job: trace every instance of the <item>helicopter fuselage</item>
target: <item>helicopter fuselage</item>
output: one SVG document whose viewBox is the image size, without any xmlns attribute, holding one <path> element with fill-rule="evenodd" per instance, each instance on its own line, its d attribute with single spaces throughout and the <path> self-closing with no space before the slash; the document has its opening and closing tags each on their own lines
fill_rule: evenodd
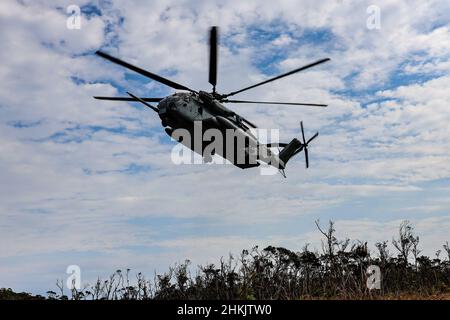
<svg viewBox="0 0 450 320">
<path fill-rule="evenodd" d="M 326 107 L 326 104 L 318 104 L 294 102 L 238 100 L 228 98 L 243 92 L 311 68 L 330 60 L 329 58 L 325 58 L 243 88 L 227 93 L 220 93 L 216 92 L 218 63 L 218 27 L 214 26 L 210 29 L 209 46 L 209 73 L 208 80 L 212 87 L 212 93 L 202 91 L 198 92 L 186 86 L 154 73 L 136 66 L 99 50 L 94 52 L 99 56 L 115 64 L 119 65 L 176 90 L 185 91 L 176 93 L 165 98 L 145 97 L 139 97 L 127 91 L 129 97 L 111 97 L 95 96 L 94 98 L 101 100 L 120 101 L 138 101 L 158 114 L 167 134 L 203 157 L 204 162 L 211 162 L 216 153 L 236 166 L 242 168 L 258 167 L 262 161 L 278 169 L 285 178 L 284 170 L 288 161 L 300 152 L 304 151 L 307 169 L 309 165 L 308 156 L 308 144 L 318 136 L 318 132 L 306 141 L 302 120 L 300 123 L 302 142 L 294 137 L 289 143 L 272 142 L 267 144 L 259 142 L 257 137 L 249 129 L 257 127 L 248 120 L 225 107 L 223 103 L 267 104 Z M 271 147 L 279 147 L 279 153 L 275 154 L 270 151 Z M 158 102 L 157 108 L 147 102 Z"/>
<path fill-rule="evenodd" d="M 260 165 L 259 160 L 274 166 L 283 168 L 284 164 L 265 144 L 261 144 L 239 115 L 224 106 L 219 102 L 213 98 L 211 94 L 200 91 L 199 94 L 192 92 L 179 92 L 167 97 L 160 101 L 157 107 L 159 116 L 167 134 L 190 149 L 202 156 L 205 162 L 212 162 L 212 155 L 217 154 L 226 159 L 238 167 L 245 168 L 256 167 Z M 209 129 L 216 129 L 215 133 L 220 133 L 222 141 L 221 147 L 211 149 L 211 144 L 217 140 L 216 134 L 212 139 L 204 139 Z M 189 132 L 191 139 L 180 139 L 177 135 L 177 129 L 184 129 Z M 201 143 L 197 142 L 200 138 Z"/>
</svg>

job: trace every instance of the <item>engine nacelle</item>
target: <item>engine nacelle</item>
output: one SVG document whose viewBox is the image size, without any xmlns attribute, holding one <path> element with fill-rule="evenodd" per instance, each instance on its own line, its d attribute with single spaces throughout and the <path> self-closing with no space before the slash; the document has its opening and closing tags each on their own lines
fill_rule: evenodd
<svg viewBox="0 0 450 320">
<path fill-rule="evenodd" d="M 235 113 L 224 106 L 221 103 L 214 99 L 214 97 L 210 94 L 204 91 L 199 91 L 199 95 L 201 99 L 209 109 L 215 113 L 220 115 L 227 116 L 233 116 Z"/>
</svg>

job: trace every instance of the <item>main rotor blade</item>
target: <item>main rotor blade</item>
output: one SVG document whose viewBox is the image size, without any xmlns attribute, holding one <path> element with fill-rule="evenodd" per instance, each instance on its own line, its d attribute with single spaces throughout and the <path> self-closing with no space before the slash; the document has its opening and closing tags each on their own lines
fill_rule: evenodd
<svg viewBox="0 0 450 320">
<path fill-rule="evenodd" d="M 209 66 L 209 83 L 214 86 L 213 87 L 213 92 L 215 92 L 215 88 L 217 83 L 217 59 L 218 53 L 217 49 L 218 45 L 218 27 L 215 26 L 211 28 L 210 33 L 210 41 L 209 46 L 210 44 Z"/>
<path fill-rule="evenodd" d="M 325 104 L 302 103 L 290 102 L 277 102 L 259 101 L 255 101 L 239 100 L 225 99 L 220 102 L 229 103 L 239 103 L 258 104 L 264 104 L 283 105 L 291 105 L 308 106 L 323 107 L 327 107 L 327 105 Z"/>
<path fill-rule="evenodd" d="M 98 96 L 94 96 L 94 98 L 100 100 L 119 101 L 139 101 L 135 99 L 130 97 L 110 97 Z M 158 102 L 165 98 L 139 98 L 142 100 L 148 102 Z"/>
<path fill-rule="evenodd" d="M 151 105 L 142 99 L 134 95 L 129 92 L 126 93 L 129 95 L 133 98 L 139 102 L 140 102 L 154 111 L 158 113 L 158 109 L 155 107 Z"/>
<path fill-rule="evenodd" d="M 227 97 L 232 96 L 236 94 L 256 87 L 265 84 L 279 79 L 290 75 L 307 69 L 320 64 L 326 62 L 330 60 L 329 58 L 325 58 L 304 66 L 291 71 L 275 77 L 269 79 L 253 85 L 230 93 L 228 94 L 223 95 L 223 97 Z"/>
<path fill-rule="evenodd" d="M 101 51 L 98 51 L 95 53 L 105 59 L 117 64 L 134 71 L 149 78 L 164 84 L 175 89 L 181 90 L 194 91 L 189 88 L 177 83 L 158 75 L 132 65 L 126 62 L 112 56 Z"/>
</svg>

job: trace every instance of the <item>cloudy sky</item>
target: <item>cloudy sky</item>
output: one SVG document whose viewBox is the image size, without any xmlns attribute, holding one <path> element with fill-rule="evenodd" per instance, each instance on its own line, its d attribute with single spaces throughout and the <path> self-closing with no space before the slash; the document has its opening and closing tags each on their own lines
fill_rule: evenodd
<svg viewBox="0 0 450 320">
<path fill-rule="evenodd" d="M 336 221 L 339 236 L 370 241 L 391 240 L 401 220 L 410 219 L 420 236 L 423 252 L 431 255 L 450 239 L 450 105 L 449 1 L 263 1 L 88 1 L 4 0 L 0 2 L 0 180 L 0 286 L 40 293 L 55 288 L 55 280 L 64 278 L 67 265 L 80 265 L 84 284 L 99 276 L 105 277 L 120 267 L 152 275 L 154 271 L 163 271 L 170 265 L 190 258 L 194 264 L 210 262 L 252 246 L 272 244 L 299 250 L 307 242 L 320 250 L 320 240 L 313 221 Z M 311 169 L 306 170 L 302 154 L 290 162 L 286 171 L 288 178 L 261 175 L 258 169 L 242 170 L 229 165 L 174 165 L 169 158 L 174 144 L 164 132 L 157 117 L 142 106 L 132 103 L 103 102 L 92 99 L 93 95 L 122 95 L 128 90 L 144 96 L 162 96 L 174 93 L 171 89 L 104 61 L 93 54 L 98 48 L 195 89 L 211 90 L 207 80 L 207 31 L 211 25 L 219 25 L 221 34 L 218 91 L 230 92 L 327 56 L 331 62 L 236 96 L 240 98 L 328 103 L 328 108 L 239 105 L 229 106 L 262 128 L 279 128 L 282 141 L 299 135 L 299 121 L 304 120 L 308 136 L 319 130 L 320 135 L 310 148 Z M 81 8 L 81 29 L 67 29 L 67 7 L 73 3 Z M 380 28 L 373 28 L 372 14 L 380 9 Z"/>
</svg>

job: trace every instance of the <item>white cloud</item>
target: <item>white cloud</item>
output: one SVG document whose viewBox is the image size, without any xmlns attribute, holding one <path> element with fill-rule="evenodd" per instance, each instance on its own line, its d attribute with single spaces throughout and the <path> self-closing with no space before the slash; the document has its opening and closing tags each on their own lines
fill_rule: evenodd
<svg viewBox="0 0 450 320">
<path fill-rule="evenodd" d="M 279 37 L 272 41 L 273 45 L 278 46 L 285 46 L 291 44 L 293 41 L 293 39 L 287 35 L 285 34 L 284 34 L 280 36 Z"/>
</svg>

